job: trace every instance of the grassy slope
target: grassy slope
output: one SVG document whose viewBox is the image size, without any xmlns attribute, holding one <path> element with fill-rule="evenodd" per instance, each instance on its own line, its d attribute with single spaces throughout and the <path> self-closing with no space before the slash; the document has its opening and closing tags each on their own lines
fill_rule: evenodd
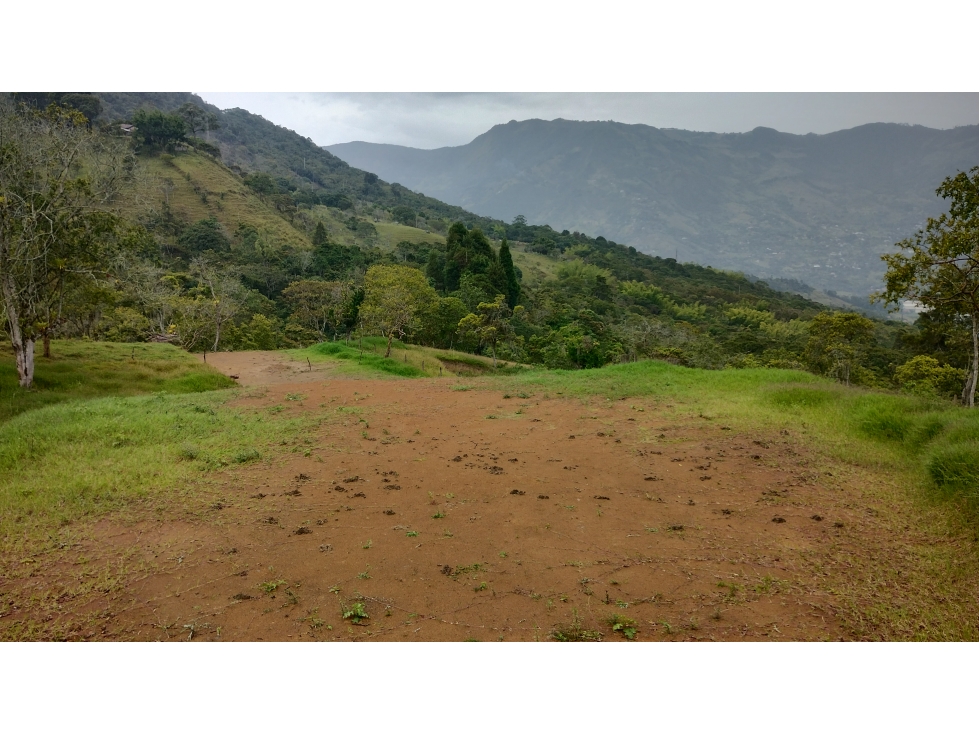
<svg viewBox="0 0 979 734">
<path fill-rule="evenodd" d="M 405 241 L 415 244 L 424 242 L 433 243 L 444 243 L 445 239 L 442 235 L 414 227 L 407 226 L 393 222 L 379 222 L 374 224 L 378 232 L 379 245 L 386 248 L 392 248 L 400 242 Z"/>
<path fill-rule="evenodd" d="M 511 248 L 512 259 L 516 267 L 520 268 L 523 277 L 522 282 L 527 285 L 536 286 L 544 280 L 555 276 L 558 260 L 544 255 L 527 251 L 524 243 L 512 243 Z"/>
<path fill-rule="evenodd" d="M 23 412 L 72 400 L 112 396 L 129 396 L 156 392 L 179 393 L 193 393 L 230 387 L 233 381 L 199 362 L 195 357 L 173 346 L 164 344 L 127 344 L 103 342 L 53 341 L 51 359 L 37 357 L 34 388 L 25 392 L 17 386 L 17 376 L 9 344 L 3 347 L 0 363 L 0 424 Z"/>
<path fill-rule="evenodd" d="M 150 191 L 156 206 L 165 199 L 162 187 L 166 178 L 173 182 L 174 190 L 169 194 L 170 206 L 175 216 L 190 223 L 211 217 L 217 218 L 231 235 L 242 221 L 259 228 L 270 230 L 280 242 L 291 244 L 300 249 L 310 249 L 312 245 L 304 234 L 291 225 L 242 183 L 241 179 L 223 165 L 206 156 L 193 153 L 183 153 L 175 156 L 169 164 L 158 156 L 146 156 L 141 159 L 151 180 Z"/>
<path fill-rule="evenodd" d="M 392 357 L 385 358 L 386 340 L 381 337 L 366 337 L 351 342 L 323 342 L 304 349 L 286 350 L 290 357 L 301 362 L 307 359 L 313 362 L 335 361 L 340 363 L 339 374 L 373 377 L 449 377 L 465 374 L 486 374 L 493 370 L 492 359 L 467 353 L 405 344 L 397 340 L 392 342 Z"/>
<path fill-rule="evenodd" d="M 848 388 L 803 371 L 762 369 L 708 371 L 675 366 L 656 360 L 586 371 L 532 371 L 510 378 L 515 389 L 537 388 L 565 395 L 603 395 L 611 399 L 651 395 L 662 401 L 671 401 L 679 414 L 748 429 L 787 430 L 807 436 L 834 457 L 869 470 L 897 474 L 913 485 L 934 487 L 941 495 L 956 497 L 979 509 L 979 412 L 965 410 L 946 401 Z"/>
<path fill-rule="evenodd" d="M 25 392 L 16 387 L 10 358 L 0 363 L 0 564 L 0 578 L 7 573 L 16 553 L 36 554 L 54 551 L 52 544 L 79 520 L 139 507 L 159 509 L 189 497 L 188 507 L 200 505 L 195 494 L 207 471 L 229 465 L 267 459 L 287 445 L 301 443 L 305 421 L 278 412 L 244 412 L 226 405 L 240 391 L 223 389 L 236 384 L 180 349 L 162 344 L 122 344 L 55 341 L 53 345 L 54 360 L 38 359 L 35 389 Z"/>
</svg>

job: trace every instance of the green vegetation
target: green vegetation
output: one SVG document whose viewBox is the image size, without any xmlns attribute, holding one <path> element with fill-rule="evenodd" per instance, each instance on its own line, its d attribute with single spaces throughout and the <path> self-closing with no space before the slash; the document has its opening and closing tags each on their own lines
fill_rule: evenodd
<svg viewBox="0 0 979 734">
<path fill-rule="evenodd" d="M 154 134 L 152 120 L 168 121 L 221 145 L 220 158 L 193 141 L 142 143 L 137 161 L 149 176 L 143 196 L 123 202 L 120 211 L 133 230 L 121 244 L 123 252 L 92 292 L 80 292 L 56 319 L 44 321 L 46 333 L 122 341 L 167 340 L 191 350 L 302 348 L 320 341 L 384 334 L 420 346 L 460 351 L 555 369 L 581 369 L 650 358 L 700 368 L 802 368 L 868 387 L 912 389 L 904 378 L 912 359 L 926 355 L 938 361 L 913 387 L 947 397 L 958 392 L 954 377 L 970 366 L 968 351 L 952 347 L 964 329 L 937 312 L 915 327 L 833 312 L 800 296 L 780 292 L 742 275 L 650 256 L 603 238 L 528 224 L 522 216 L 509 223 L 476 216 L 353 169 L 305 139 L 242 110 L 221 112 L 188 95 L 101 95 L 101 120 L 142 119 L 145 134 Z M 107 125 L 102 134 L 119 139 L 117 126 Z"/>
<path fill-rule="evenodd" d="M 308 421 L 233 409 L 225 405 L 236 393 L 223 391 L 197 394 L 159 394 L 136 397 L 78 400 L 28 411 L 0 425 L 0 532 L 4 545 L 23 543 L 38 533 L 43 535 L 83 518 L 139 506 L 150 510 L 197 495 L 209 471 L 261 458 L 281 444 L 297 440 Z"/>
<path fill-rule="evenodd" d="M 586 642 L 601 641 L 602 635 L 599 631 L 585 628 L 576 609 L 572 609 L 572 620 L 570 624 L 564 625 L 559 625 L 551 632 L 550 636 L 552 640 L 562 642 Z"/>
<path fill-rule="evenodd" d="M 769 369 L 715 370 L 687 369 L 657 361 L 615 365 L 592 371 L 529 371 L 476 384 L 514 392 L 522 388 L 545 394 L 582 397 L 602 396 L 610 400 L 644 396 L 668 404 L 675 419 L 704 421 L 719 427 L 775 432 L 783 430 L 809 437 L 824 452 L 851 465 L 898 475 L 908 486 L 931 487 L 935 496 L 960 503 L 974 519 L 979 511 L 979 414 L 964 410 L 941 398 L 909 394 L 896 394 L 849 388 L 802 371 Z"/>
<path fill-rule="evenodd" d="M 72 400 L 117 396 L 131 396 L 152 393 L 197 393 L 234 386 L 235 382 L 210 368 L 188 353 L 168 344 L 128 344 L 82 341 L 53 341 L 51 347 L 52 358 L 38 358 L 33 388 L 28 391 L 18 389 L 18 378 L 7 347 L 0 365 L 0 423 L 26 411 Z"/>
</svg>

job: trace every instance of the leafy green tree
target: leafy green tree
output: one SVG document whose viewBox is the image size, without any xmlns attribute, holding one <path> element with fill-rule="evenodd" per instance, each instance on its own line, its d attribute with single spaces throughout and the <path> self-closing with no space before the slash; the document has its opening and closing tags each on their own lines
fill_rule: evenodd
<svg viewBox="0 0 979 734">
<path fill-rule="evenodd" d="M 841 382 L 849 386 L 854 370 L 859 367 L 866 348 L 872 341 L 874 333 L 874 323 L 868 319 L 855 313 L 841 312 L 825 312 L 816 315 L 810 323 L 809 330 L 810 334 L 805 353 L 807 360 L 818 372 L 836 377 Z"/>
<path fill-rule="evenodd" d="M 517 305 L 520 295 L 520 286 L 513 263 L 507 240 L 503 239 L 499 252 L 499 262 L 502 268 L 505 279 L 505 286 L 508 306 L 512 309 Z"/>
<path fill-rule="evenodd" d="M 328 244 L 329 240 L 325 227 L 321 221 L 316 225 L 312 238 L 312 243 L 315 248 L 320 248 Z"/>
<path fill-rule="evenodd" d="M 246 185 L 259 194 L 270 195 L 274 194 L 278 191 L 278 187 L 275 181 L 269 174 L 262 172 L 255 172 L 245 176 L 243 180 Z"/>
<path fill-rule="evenodd" d="M 209 250 L 216 253 L 225 252 L 230 249 L 230 240 L 216 218 L 212 217 L 206 219 L 202 219 L 184 230 L 177 242 L 193 254 L 198 254 Z"/>
<path fill-rule="evenodd" d="M 500 294 L 491 302 L 478 303 L 477 309 L 478 313 L 466 315 L 459 323 L 458 328 L 461 336 L 474 338 L 478 343 L 480 347 L 489 347 L 493 358 L 494 368 L 497 364 L 496 349 L 499 342 L 511 338 L 513 334 L 510 319 L 512 312 L 508 306 L 504 294 Z"/>
<path fill-rule="evenodd" d="M 462 275 L 467 272 L 477 275 L 484 275 L 489 271 L 491 264 L 497 263 L 497 258 L 488 240 L 479 228 L 468 230 L 461 222 L 456 222 L 450 227 L 446 237 L 446 260 L 444 282 L 447 293 L 459 290 Z"/>
<path fill-rule="evenodd" d="M 881 256 L 887 265 L 884 292 L 875 294 L 874 299 L 895 305 L 902 299 L 912 299 L 937 312 L 962 316 L 969 321 L 971 329 L 971 354 L 969 374 L 962 395 L 964 404 L 974 408 L 976 390 L 979 379 L 979 167 L 947 177 L 935 192 L 949 203 L 949 211 L 936 218 L 929 218 L 924 229 L 896 244 L 902 251 Z"/>
<path fill-rule="evenodd" d="M 187 129 L 186 124 L 182 117 L 153 110 L 149 111 L 141 109 L 133 114 L 132 123 L 136 128 L 136 136 L 141 142 L 150 147 L 157 147 L 165 150 L 172 151 L 176 144 L 185 140 Z"/>
<path fill-rule="evenodd" d="M 42 113 L 27 107 L 18 108 L 0 98 L 0 296 L 14 353 L 20 386 L 27 388 L 33 383 L 35 341 L 41 337 L 48 355 L 51 332 L 63 321 L 67 293 L 106 276 L 113 254 L 124 242 L 115 236 L 121 222 L 114 212 L 132 171 L 124 141 L 93 133 L 81 112 L 50 106 Z"/>
<path fill-rule="evenodd" d="M 957 392 L 965 376 L 965 371 L 941 363 L 933 357 L 926 355 L 918 355 L 907 361 L 895 370 L 895 380 L 904 391 L 922 395 L 951 395 Z"/>
<path fill-rule="evenodd" d="M 465 304 L 458 297 L 439 297 L 433 306 L 421 314 L 421 322 L 417 335 L 421 342 L 437 347 L 450 349 L 455 346 L 458 327 L 459 323 L 469 312 Z"/>
<path fill-rule="evenodd" d="M 375 265 L 367 270 L 364 281 L 364 299 L 358 312 L 365 330 L 375 332 L 387 339 L 386 357 L 390 356 L 393 337 L 404 338 L 407 332 L 419 326 L 419 315 L 432 307 L 438 297 L 421 271 L 403 265 Z"/>
<path fill-rule="evenodd" d="M 90 93 L 68 93 L 60 92 L 48 93 L 29 92 L 25 93 L 15 93 L 10 96 L 17 102 L 32 106 L 41 112 L 52 104 L 58 107 L 72 109 L 82 113 L 86 119 L 87 124 L 91 128 L 92 124 L 102 112 L 102 104 L 98 96 Z"/>
</svg>

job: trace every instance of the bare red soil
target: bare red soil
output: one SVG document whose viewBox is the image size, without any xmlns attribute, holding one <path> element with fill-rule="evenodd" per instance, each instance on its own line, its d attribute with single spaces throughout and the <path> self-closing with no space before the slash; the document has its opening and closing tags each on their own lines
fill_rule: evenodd
<svg viewBox="0 0 979 734">
<path fill-rule="evenodd" d="M 637 639 L 836 639 L 842 635 L 829 597 L 811 568 L 848 527 L 851 513 L 837 491 L 821 486 L 793 437 L 748 438 L 708 422 L 683 426 L 667 422 L 642 401 L 504 396 L 495 390 L 452 391 L 455 381 L 334 380 L 303 383 L 301 402 L 285 400 L 298 389 L 295 380 L 280 381 L 275 357 L 245 353 L 207 357 L 251 384 L 265 382 L 266 388 L 238 401 L 242 409 L 285 405 L 289 411 L 332 415 L 311 438 L 309 457 L 295 452 L 273 462 L 227 471 L 212 507 L 200 521 L 144 521 L 128 527 L 106 519 L 96 530 L 103 556 L 118 554 L 148 571 L 89 607 L 103 609 L 101 626 L 78 636 L 117 639 L 286 640 L 290 639 L 475 640 L 541 640 L 574 624 L 610 639 L 624 639 L 612 622 L 637 630 Z"/>
</svg>

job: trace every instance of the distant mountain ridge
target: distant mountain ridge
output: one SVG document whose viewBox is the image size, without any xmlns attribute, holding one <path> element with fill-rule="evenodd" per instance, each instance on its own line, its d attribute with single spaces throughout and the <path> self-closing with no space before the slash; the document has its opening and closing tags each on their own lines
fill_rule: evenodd
<svg viewBox="0 0 979 734">
<path fill-rule="evenodd" d="M 795 279 L 847 294 L 863 295 L 879 288 L 883 268 L 878 256 L 945 208 L 933 192 L 944 177 L 979 164 L 979 124 L 941 131 L 919 126 L 877 123 L 823 135 L 794 135 L 763 127 L 741 134 L 704 133 L 611 122 L 583 122 L 558 119 L 515 121 L 494 127 L 467 145 L 431 150 L 358 142 L 325 147 L 351 165 L 481 215 L 508 220 L 521 213 L 531 222 L 599 234 L 652 254 L 748 272 L 763 277 Z"/>
</svg>

